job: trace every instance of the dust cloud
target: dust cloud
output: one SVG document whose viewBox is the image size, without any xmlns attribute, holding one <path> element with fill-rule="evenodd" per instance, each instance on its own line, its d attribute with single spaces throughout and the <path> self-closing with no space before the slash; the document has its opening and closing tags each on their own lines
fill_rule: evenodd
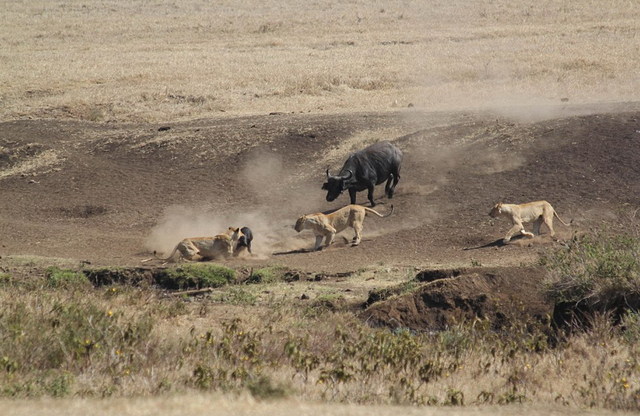
<svg viewBox="0 0 640 416">
<path fill-rule="evenodd" d="M 289 224 L 271 217 L 266 213 L 258 211 L 238 212 L 226 209 L 224 213 L 209 211 L 204 211 L 193 207 L 173 206 L 167 209 L 147 238 L 145 245 L 147 249 L 168 255 L 178 242 L 185 238 L 212 236 L 225 232 L 230 227 L 240 227 L 248 226 L 252 231 L 254 238 L 252 245 L 253 254 L 255 259 L 266 258 L 274 251 L 284 251 L 301 249 L 305 244 L 293 229 L 293 223 Z"/>
<path fill-rule="evenodd" d="M 242 171 L 241 176 L 246 187 L 245 191 L 250 191 L 261 203 L 265 204 L 282 199 L 286 190 L 277 184 L 281 184 L 285 176 L 282 157 L 281 155 L 270 152 L 255 151 L 248 156 Z"/>
<path fill-rule="evenodd" d="M 266 258 L 274 252 L 284 252 L 312 246 L 312 238 L 298 233 L 292 228 L 297 218 L 305 213 L 316 212 L 324 200 L 323 192 L 310 181 L 306 181 L 286 171 L 282 156 L 268 151 L 255 151 L 248 156 L 238 176 L 242 187 L 242 198 L 254 202 L 244 203 L 241 207 L 233 206 L 227 207 L 223 210 L 210 207 L 174 206 L 167 208 L 147 238 L 145 246 L 151 251 L 168 254 L 182 239 L 191 237 L 212 236 L 225 232 L 230 227 L 249 227 L 252 231 L 254 238 L 252 246 L 254 259 Z"/>
</svg>

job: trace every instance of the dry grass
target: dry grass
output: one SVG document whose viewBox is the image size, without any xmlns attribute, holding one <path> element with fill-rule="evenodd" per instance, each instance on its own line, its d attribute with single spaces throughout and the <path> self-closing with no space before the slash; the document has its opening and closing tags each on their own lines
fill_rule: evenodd
<svg viewBox="0 0 640 416">
<path fill-rule="evenodd" d="M 286 286 L 278 282 L 236 286 L 216 290 L 211 296 L 190 301 L 177 297 L 165 297 L 155 289 L 112 286 L 96 288 L 68 273 L 68 284 L 61 284 L 62 274 L 52 286 L 32 262 L 20 267 L 15 261 L 0 274 L 0 352 L 0 394 L 5 398 L 81 398 L 80 406 L 119 406 L 117 401 L 95 399 L 124 398 L 127 406 L 142 402 L 135 397 L 154 396 L 144 405 L 150 407 L 187 395 L 196 407 L 203 399 L 199 392 L 220 394 L 214 400 L 231 400 L 230 411 L 255 406 L 254 400 L 288 399 L 305 403 L 329 402 L 338 415 L 352 407 L 334 407 L 338 404 L 381 406 L 383 410 L 392 405 L 482 406 L 491 413 L 496 405 L 525 404 L 537 409 L 550 403 L 575 409 L 591 407 L 637 411 L 640 399 L 640 367 L 637 342 L 640 337 L 640 321 L 635 316 L 627 320 L 625 333 L 603 319 L 595 319 L 591 331 L 559 339 L 556 347 L 550 347 L 549 329 L 530 322 L 519 322 L 501 333 L 490 330 L 488 322 L 479 320 L 433 334 L 368 328 L 351 313 L 348 305 L 359 300 L 342 296 L 340 286 L 311 293 L 311 299 L 301 300 L 298 295 L 307 283 Z M 28 403 L 1 401 L 0 406 L 37 411 L 41 401 Z M 406 280 L 405 271 L 377 270 L 377 274 L 390 273 L 385 279 Z M 363 270 L 361 279 L 373 271 Z"/>
<path fill-rule="evenodd" d="M 71 416 L 91 414 L 99 409 L 99 414 L 105 416 L 117 416 L 161 414 L 169 416 L 191 414 L 212 414 L 214 409 L 217 416 L 271 416 L 275 415 L 286 416 L 309 415 L 336 416 L 368 416 L 372 414 L 379 416 L 395 416 L 400 414 L 406 416 L 463 416 L 468 415 L 519 416 L 525 414 L 529 416 L 585 416 L 610 415 L 621 416 L 634 413 L 605 410 L 569 409 L 551 405 L 537 406 L 520 405 L 510 406 L 472 407 L 430 408 L 399 406 L 378 406 L 306 403 L 293 400 L 270 402 L 256 401 L 249 397 L 237 398 L 211 395 L 207 394 L 176 395 L 165 397 L 125 399 L 41 400 L 20 403 L 0 400 L 0 409 L 10 410 L 11 416 L 37 416 L 41 415 L 52 416 Z"/>
<path fill-rule="evenodd" d="M 390 5 L 382 2 L 317 2 L 300 7 L 297 1 L 244 1 L 204 3 L 200 1 L 160 2 L 90 0 L 79 2 L 42 1 L 5 3 L 0 23 L 0 119 L 34 118 L 76 118 L 97 121 L 161 121 L 271 112 L 336 112 L 387 109 L 412 105 L 432 109 L 529 104 L 560 104 L 562 98 L 574 102 L 639 100 L 637 59 L 640 49 L 637 40 L 639 3 L 626 0 L 611 0 L 603 10 L 600 2 L 585 0 L 566 2 L 499 1 L 405 2 Z"/>
</svg>

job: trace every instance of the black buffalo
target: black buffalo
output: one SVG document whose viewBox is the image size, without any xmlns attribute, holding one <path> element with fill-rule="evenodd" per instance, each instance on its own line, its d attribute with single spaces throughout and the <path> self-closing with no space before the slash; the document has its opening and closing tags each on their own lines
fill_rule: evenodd
<svg viewBox="0 0 640 416">
<path fill-rule="evenodd" d="M 242 248 L 246 247 L 249 253 L 252 254 L 251 248 L 251 244 L 253 239 L 252 231 L 247 227 L 242 227 L 240 230 L 241 235 L 238 240 L 236 247 L 234 251 L 234 255 L 238 255 Z"/>
<path fill-rule="evenodd" d="M 348 190 L 352 204 L 356 204 L 356 193 L 368 189 L 368 196 L 371 206 L 376 206 L 373 197 L 374 186 L 386 181 L 385 192 L 388 198 L 392 198 L 396 186 L 400 178 L 400 166 L 403 155 L 401 150 L 387 140 L 373 144 L 362 150 L 352 153 L 344 164 L 338 175 L 334 176 L 329 174 L 329 168 L 326 172 L 327 180 L 321 188 L 327 191 L 326 201 L 334 201 L 343 191 Z"/>
</svg>

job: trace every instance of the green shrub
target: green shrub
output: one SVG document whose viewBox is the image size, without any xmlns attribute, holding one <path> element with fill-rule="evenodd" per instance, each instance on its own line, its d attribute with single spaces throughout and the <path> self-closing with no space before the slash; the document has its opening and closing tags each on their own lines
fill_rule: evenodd
<svg viewBox="0 0 640 416">
<path fill-rule="evenodd" d="M 70 394 L 72 386 L 74 382 L 74 376 L 68 372 L 65 371 L 57 373 L 55 371 L 50 380 L 46 381 L 45 390 L 50 396 L 55 397 L 64 397 Z"/>
<path fill-rule="evenodd" d="M 640 296 L 640 239 L 624 235 L 609 236 L 599 232 L 592 235 L 577 236 L 570 240 L 566 246 L 561 249 L 543 255 L 540 262 L 549 272 L 544 284 L 547 297 L 554 302 L 576 302 L 587 301 L 592 304 L 601 304 L 605 305 L 613 303 L 624 297 Z"/>
<path fill-rule="evenodd" d="M 61 269 L 55 266 L 51 266 L 46 269 L 45 274 L 47 285 L 54 288 L 64 288 L 88 286 L 90 283 L 87 277 L 81 272 L 68 269 Z"/>
<path fill-rule="evenodd" d="M 189 264 L 168 269 L 158 275 L 156 279 L 160 285 L 169 289 L 196 289 L 210 287 L 220 287 L 229 284 L 235 280 L 235 271 L 229 268 L 213 264 Z"/>
<path fill-rule="evenodd" d="M 286 270 L 284 268 L 277 266 L 272 267 L 267 267 L 252 271 L 246 282 L 249 283 L 273 283 L 284 280 L 284 274 Z"/>
<path fill-rule="evenodd" d="M 13 282 L 13 278 L 9 273 L 1 272 L 0 273 L 0 286 L 4 286 L 9 285 Z"/>
<path fill-rule="evenodd" d="M 247 387 L 252 396 L 255 398 L 264 400 L 269 399 L 281 399 L 287 397 L 287 390 L 284 386 L 274 383 L 267 375 L 262 375 L 253 380 L 252 380 L 247 383 Z"/>
</svg>

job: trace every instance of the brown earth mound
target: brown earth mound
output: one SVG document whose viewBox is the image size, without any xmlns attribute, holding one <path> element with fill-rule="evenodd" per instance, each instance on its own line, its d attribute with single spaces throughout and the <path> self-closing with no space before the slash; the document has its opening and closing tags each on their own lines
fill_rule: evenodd
<svg viewBox="0 0 640 416">
<path fill-rule="evenodd" d="M 553 307 L 541 297 L 539 289 L 544 270 L 533 267 L 504 267 L 500 268 L 474 268 L 443 274 L 443 277 L 421 285 L 405 294 L 400 294 L 369 306 L 361 315 L 370 325 L 396 328 L 406 328 L 419 331 L 443 330 L 464 322 L 473 322 L 476 318 L 489 321 L 494 329 L 499 329 L 512 322 L 514 318 L 532 318 L 542 323 L 548 323 L 548 318 L 553 311 Z"/>
</svg>

